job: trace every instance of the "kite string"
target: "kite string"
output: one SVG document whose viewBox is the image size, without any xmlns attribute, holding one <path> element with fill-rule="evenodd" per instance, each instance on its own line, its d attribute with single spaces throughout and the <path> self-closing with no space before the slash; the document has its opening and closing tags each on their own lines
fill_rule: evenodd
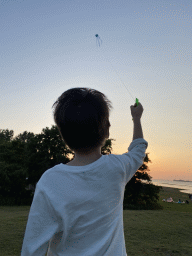
<svg viewBox="0 0 192 256">
<path fill-rule="evenodd" d="M 110 60 L 107 61 L 111 64 L 111 65 L 113 69 L 116 73 L 120 80 L 127 90 L 131 96 L 133 100 L 134 100 L 134 99 L 129 91 L 122 80 L 120 76 L 112 64 Z"/>
<path fill-rule="evenodd" d="M 125 87 L 131 96 L 133 100 L 134 100 L 134 99 L 129 91 L 122 80 L 120 76 L 114 67 L 111 62 L 108 58 L 106 58 L 105 54 L 104 56 L 111 65 L 113 70 L 114 70 L 117 75 L 122 83 Z M 102 41 L 99 35 L 97 34 L 95 35 L 96 39 L 97 44 L 98 43 L 100 49 L 100 42 L 102 45 Z"/>
</svg>

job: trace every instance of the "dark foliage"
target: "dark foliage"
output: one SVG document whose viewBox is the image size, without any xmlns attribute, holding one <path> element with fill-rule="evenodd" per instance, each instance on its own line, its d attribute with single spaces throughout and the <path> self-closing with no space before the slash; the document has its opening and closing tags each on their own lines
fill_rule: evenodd
<svg viewBox="0 0 192 256">
<path fill-rule="evenodd" d="M 32 202 L 36 184 L 44 172 L 48 169 L 60 163 L 64 163 L 65 164 L 71 160 L 70 155 L 74 158 L 74 152 L 70 150 L 68 146 L 64 143 L 56 126 L 52 126 L 50 129 L 48 128 L 43 129 L 41 134 L 33 135 L 35 134 L 26 131 L 22 134 L 19 134 L 17 137 L 13 138 L 13 131 L 4 130 L 0 130 L 0 205 L 31 205 Z M 148 157 L 148 153 L 147 153 L 143 164 L 125 187 L 123 207 L 124 209 L 163 209 L 158 203 L 159 196 L 158 195 L 161 187 L 157 187 L 151 183 L 151 176 L 146 172 L 150 171 L 145 163 L 151 162 Z M 107 139 L 104 146 L 102 147 L 101 152 L 104 155 L 112 153 L 112 139 Z M 148 183 L 144 183 L 143 181 L 147 181 Z"/>
</svg>

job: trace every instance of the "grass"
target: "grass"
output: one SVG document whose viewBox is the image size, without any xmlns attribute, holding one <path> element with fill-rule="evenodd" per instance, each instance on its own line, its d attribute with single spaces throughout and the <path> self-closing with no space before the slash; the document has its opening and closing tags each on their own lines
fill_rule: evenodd
<svg viewBox="0 0 192 256">
<path fill-rule="evenodd" d="M 124 230 L 127 254 L 129 256 L 133 255 L 166 256 L 192 255 L 192 201 L 188 199 L 188 194 L 180 192 L 179 189 L 163 187 L 163 189 L 160 193 L 160 197 L 159 202 L 164 206 L 164 210 L 158 210 L 154 211 L 150 210 L 123 210 L 124 224 Z M 0 256 L 17 256 L 21 255 L 21 251 L 24 234 L 30 208 L 29 206 L 0 206 Z M 180 198 L 182 202 L 186 200 L 190 201 L 189 205 L 185 204 L 167 203 L 161 201 L 165 198 L 166 199 L 171 196 L 176 203 Z"/>
</svg>

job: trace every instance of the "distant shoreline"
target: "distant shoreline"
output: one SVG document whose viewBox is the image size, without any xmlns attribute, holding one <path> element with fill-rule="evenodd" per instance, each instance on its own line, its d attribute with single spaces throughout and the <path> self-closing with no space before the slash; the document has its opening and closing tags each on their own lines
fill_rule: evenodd
<svg viewBox="0 0 192 256">
<path fill-rule="evenodd" d="M 159 185 L 155 185 L 155 186 L 159 186 L 160 188 L 160 186 L 164 189 L 167 190 L 165 189 L 169 189 L 171 193 L 171 190 L 179 190 L 180 193 L 187 194 L 187 195 L 191 194 L 192 196 L 192 193 L 181 191 L 186 189 L 183 189 L 171 187 L 164 186 Z"/>
<path fill-rule="evenodd" d="M 153 183 L 152 184 L 156 185 L 157 186 L 169 187 L 174 188 L 178 188 L 180 190 L 186 192 L 184 193 L 192 194 L 192 186 L 190 182 L 191 181 L 185 182 L 186 183 L 179 181 L 181 182 L 174 180 L 176 181 L 173 181 L 169 183 L 169 181 L 165 182 L 164 182 L 161 180 L 157 181 L 159 180 L 155 180 L 151 182 Z"/>
<path fill-rule="evenodd" d="M 192 181 L 179 180 L 174 180 L 172 181 L 176 181 L 187 182 L 192 182 Z"/>
</svg>

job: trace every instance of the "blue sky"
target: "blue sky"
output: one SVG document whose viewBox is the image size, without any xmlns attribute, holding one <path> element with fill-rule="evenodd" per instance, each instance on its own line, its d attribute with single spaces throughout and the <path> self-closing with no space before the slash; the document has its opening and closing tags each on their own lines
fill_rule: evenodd
<svg viewBox="0 0 192 256">
<path fill-rule="evenodd" d="M 37 133 L 41 133 L 42 129 L 54 124 L 51 106 L 64 91 L 74 87 L 89 87 L 101 91 L 112 101 L 114 109 L 111 113 L 110 121 L 111 123 L 110 136 L 113 140 L 113 154 L 122 154 L 126 152 L 132 140 L 133 134 L 133 126 L 130 109 L 137 97 L 145 109 L 141 120 L 144 137 L 149 143 L 147 151 L 152 162 L 149 166 L 151 176 L 155 179 L 183 179 L 192 180 L 191 142 L 192 112 L 191 95 L 192 69 L 192 2 L 186 0 L 182 1 L 164 0 L 158 1 L 154 0 L 102 1 L 92 1 L 30 0 L 14 1 L 0 1 L 0 23 L 1 43 L 0 52 L 1 60 L 0 64 L 1 122 L 1 129 L 14 130 L 14 136 L 25 131 Z M 99 34 L 102 42 L 100 47 L 96 44 L 95 34 Z"/>
</svg>

